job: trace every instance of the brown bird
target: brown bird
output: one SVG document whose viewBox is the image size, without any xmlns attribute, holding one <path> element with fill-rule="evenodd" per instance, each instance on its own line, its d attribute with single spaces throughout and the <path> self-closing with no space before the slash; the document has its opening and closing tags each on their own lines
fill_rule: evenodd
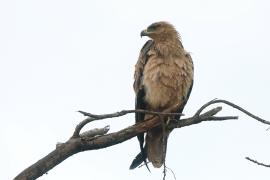
<svg viewBox="0 0 270 180">
<path fill-rule="evenodd" d="M 139 58 L 135 67 L 134 84 L 134 88 L 136 95 L 136 109 L 143 109 L 162 112 L 176 106 L 171 112 L 182 113 L 190 94 L 193 83 L 193 63 L 190 54 L 186 52 L 182 44 L 179 33 L 176 30 L 173 25 L 167 22 L 157 22 L 152 24 L 146 29 L 141 32 L 141 36 L 148 36 L 152 40 L 148 40 L 143 47 L 140 52 Z M 151 162 L 154 167 L 158 168 L 162 166 L 165 160 L 168 137 L 171 131 L 167 128 L 161 125 L 150 130 L 146 133 L 146 138 L 143 133 L 138 136 L 141 151 L 132 162 L 130 169 L 134 169 L 144 161 L 146 165 L 146 157 Z M 135 113 L 136 124 L 137 123 L 153 117 L 150 115 L 145 115 L 141 113 Z M 166 125 L 170 119 L 179 119 L 181 116 L 169 117 L 163 116 L 162 123 Z"/>
</svg>

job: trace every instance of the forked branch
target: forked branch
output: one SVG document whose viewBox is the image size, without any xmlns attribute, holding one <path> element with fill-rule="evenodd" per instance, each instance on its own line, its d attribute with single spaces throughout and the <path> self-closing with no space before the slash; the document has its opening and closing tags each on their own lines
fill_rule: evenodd
<svg viewBox="0 0 270 180">
<path fill-rule="evenodd" d="M 165 115 L 169 116 L 178 115 L 183 115 L 176 113 L 169 113 L 173 109 L 169 109 L 163 112 L 157 112 L 142 110 L 125 110 L 111 114 L 97 115 L 81 111 L 79 112 L 88 117 L 77 125 L 70 139 L 64 143 L 58 143 L 55 150 L 54 150 L 46 156 L 35 163 L 23 171 L 15 177 L 15 180 L 29 180 L 35 179 L 41 176 L 57 165 L 62 162 L 69 157 L 77 153 L 89 150 L 99 149 L 115 145 L 123 142 L 128 140 L 161 124 L 159 120 L 159 115 Z M 214 121 L 235 120 L 239 118 L 236 116 L 214 116 L 223 109 L 221 107 L 216 107 L 207 111 L 203 113 L 202 112 L 209 106 L 216 103 L 223 103 L 235 108 L 239 110 L 262 123 L 270 125 L 270 122 L 262 119 L 254 115 L 242 108 L 228 101 L 215 99 L 207 103 L 200 108 L 192 117 L 186 118 L 181 118 L 181 120 L 172 120 L 168 125 L 172 130 L 176 128 L 180 128 L 191 125 L 200 123 L 204 121 Z M 148 114 L 152 114 L 154 118 L 128 127 L 121 130 L 120 131 L 107 134 L 109 127 L 107 126 L 103 128 L 99 129 L 94 129 L 81 133 L 81 131 L 85 125 L 93 121 L 100 120 L 108 118 L 113 118 L 126 115 L 130 113 L 134 113 L 136 112 Z"/>
</svg>

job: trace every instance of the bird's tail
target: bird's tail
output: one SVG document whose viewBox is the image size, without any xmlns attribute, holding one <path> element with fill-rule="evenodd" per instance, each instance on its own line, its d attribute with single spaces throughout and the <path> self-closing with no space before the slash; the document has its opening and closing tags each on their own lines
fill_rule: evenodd
<svg viewBox="0 0 270 180">
<path fill-rule="evenodd" d="M 166 128 L 162 128 L 162 126 L 159 126 L 147 132 L 146 141 L 146 148 L 148 160 L 152 163 L 155 168 L 159 168 L 160 167 L 164 164 L 166 155 L 167 143 L 168 138 L 169 134 L 169 131 L 166 131 Z"/>
<path fill-rule="evenodd" d="M 144 148 L 144 152 L 140 152 L 135 158 L 130 166 L 130 169 L 134 169 L 144 162 L 146 158 L 145 156 L 147 156 L 148 160 L 152 163 L 154 167 L 158 168 L 162 166 L 164 164 L 166 155 L 167 141 L 169 133 L 168 131 L 166 134 L 166 130 L 163 134 L 162 131 L 162 127 L 158 127 L 148 132 L 146 138 L 146 145 Z"/>
<path fill-rule="evenodd" d="M 135 169 L 137 167 L 146 160 L 146 158 L 144 154 L 146 153 L 146 152 L 144 147 L 144 153 L 142 152 L 139 153 L 132 162 L 131 166 L 130 164 L 130 169 Z"/>
<path fill-rule="evenodd" d="M 134 169 L 144 162 L 148 170 L 150 171 L 148 167 L 146 162 L 146 158 L 148 158 L 149 162 L 151 162 L 154 167 L 157 168 L 161 167 L 164 164 L 166 155 L 167 143 L 168 137 L 171 131 L 167 129 L 165 120 L 170 120 L 166 117 L 162 117 L 160 120 L 164 122 L 163 124 L 150 130 L 146 132 L 145 143 L 146 141 L 144 148 L 141 149 L 141 151 L 135 158 L 130 166 L 130 169 Z"/>
</svg>

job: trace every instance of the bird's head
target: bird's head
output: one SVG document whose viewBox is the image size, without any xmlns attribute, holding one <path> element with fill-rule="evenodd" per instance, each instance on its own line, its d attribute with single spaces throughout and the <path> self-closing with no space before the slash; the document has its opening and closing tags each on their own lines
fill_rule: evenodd
<svg viewBox="0 0 270 180">
<path fill-rule="evenodd" d="M 174 27 L 174 26 L 167 22 L 163 21 L 159 22 L 156 22 L 147 27 L 147 29 L 143 30 L 140 35 L 143 36 L 147 36 L 156 41 L 160 41 L 169 40 L 177 38 L 178 40 L 179 36 L 178 33 Z"/>
</svg>

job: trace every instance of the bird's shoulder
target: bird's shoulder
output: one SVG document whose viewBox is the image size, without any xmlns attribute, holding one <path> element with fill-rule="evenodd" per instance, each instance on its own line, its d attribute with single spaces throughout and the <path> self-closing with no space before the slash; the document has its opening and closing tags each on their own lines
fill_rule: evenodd
<svg viewBox="0 0 270 180">
<path fill-rule="evenodd" d="M 143 46 L 141 50 L 140 49 L 140 54 L 137 62 L 135 66 L 134 81 L 133 88 L 134 86 L 135 93 L 136 93 L 140 90 L 141 86 L 141 76 L 142 78 L 144 68 L 149 58 L 152 47 L 153 49 L 154 44 L 153 40 L 148 40 Z"/>
</svg>

